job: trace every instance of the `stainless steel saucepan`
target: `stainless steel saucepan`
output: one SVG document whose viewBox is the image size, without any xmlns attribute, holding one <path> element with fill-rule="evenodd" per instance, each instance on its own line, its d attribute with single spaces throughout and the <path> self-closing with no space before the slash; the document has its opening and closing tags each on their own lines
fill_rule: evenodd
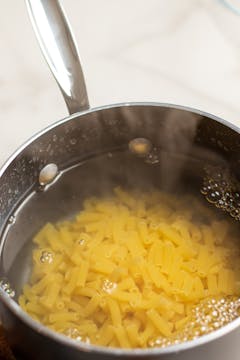
<svg viewBox="0 0 240 360">
<path fill-rule="evenodd" d="M 7 337 L 14 350 L 25 359 L 107 359 L 122 358 L 129 359 L 196 360 L 209 359 L 213 360 L 226 359 L 236 360 L 240 357 L 231 353 L 240 339 L 240 318 L 212 333 L 192 341 L 176 345 L 163 349 L 143 349 L 127 350 L 99 347 L 75 341 L 52 331 L 30 318 L 19 306 L 16 300 L 23 284 L 27 280 L 31 266 L 31 238 L 48 221 L 54 221 L 65 218 L 79 210 L 84 197 L 94 194 L 100 194 L 117 184 L 133 187 L 151 187 L 152 185 L 174 191 L 185 188 L 199 196 L 206 166 L 210 165 L 215 169 L 227 169 L 239 179 L 240 143 L 239 128 L 215 116 L 186 107 L 159 103 L 127 103 L 103 106 L 99 108 L 90 109 L 84 79 L 76 47 L 63 11 L 58 0 L 27 0 L 28 8 L 35 31 L 45 57 L 58 83 L 68 108 L 70 115 L 35 135 L 13 154 L 0 171 L 0 224 L 1 238 L 0 255 L 1 287 L 0 291 L 1 309 L 1 321 L 6 331 Z M 133 141 L 142 141 L 148 144 L 148 152 L 143 156 L 137 156 L 132 147 Z"/>
</svg>

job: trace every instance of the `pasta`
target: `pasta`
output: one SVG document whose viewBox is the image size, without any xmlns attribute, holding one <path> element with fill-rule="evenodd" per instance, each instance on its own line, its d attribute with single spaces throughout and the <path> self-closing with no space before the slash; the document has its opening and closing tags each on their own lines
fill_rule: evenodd
<svg viewBox="0 0 240 360">
<path fill-rule="evenodd" d="M 24 287 L 19 299 L 20 306 L 35 319 L 49 327 L 74 339 L 92 343 L 97 345 L 130 348 L 154 346 L 166 346 L 185 339 L 191 340 L 196 334 L 200 335 L 215 330 L 214 319 L 210 319 L 208 326 L 201 330 L 198 322 L 190 328 L 201 308 L 202 313 L 220 301 L 238 304 L 240 293 L 240 255 L 237 243 L 239 234 L 237 226 L 218 218 L 199 201 L 189 196 L 178 197 L 158 191 L 141 192 L 127 191 L 116 187 L 114 194 L 103 197 L 86 199 L 83 208 L 73 220 L 45 225 L 34 238 L 35 248 L 33 252 L 33 269 L 30 280 Z M 231 315 L 222 325 L 233 319 Z M 236 317 L 238 312 L 230 312 Z"/>
</svg>

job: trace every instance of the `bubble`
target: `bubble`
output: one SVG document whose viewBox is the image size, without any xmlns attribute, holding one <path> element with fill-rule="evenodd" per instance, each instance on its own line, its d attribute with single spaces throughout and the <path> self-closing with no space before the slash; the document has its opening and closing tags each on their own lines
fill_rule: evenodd
<svg viewBox="0 0 240 360">
<path fill-rule="evenodd" d="M 203 195 L 207 195 L 208 191 L 207 187 L 205 186 L 204 185 L 200 191 Z"/>
<path fill-rule="evenodd" d="M 240 188 L 240 184 L 234 176 L 229 169 L 222 168 L 214 166 L 209 166 L 204 169 L 206 173 L 203 182 L 200 192 L 204 195 L 207 201 L 227 213 L 236 220 L 240 220 L 240 191 L 237 189 Z"/>
<path fill-rule="evenodd" d="M 110 294 L 117 288 L 117 283 L 113 282 L 108 279 L 104 279 L 106 280 L 103 280 L 102 286 L 102 290 L 107 293 Z"/>
<path fill-rule="evenodd" d="M 40 261 L 43 263 L 49 263 L 49 264 L 53 262 L 53 254 L 51 252 L 47 251 L 43 251 L 40 257 Z"/>
<path fill-rule="evenodd" d="M 152 144 L 148 139 L 144 138 L 136 138 L 132 140 L 131 140 L 128 145 L 130 151 L 134 154 L 138 156 L 146 156 L 150 152 L 152 148 Z"/>
<path fill-rule="evenodd" d="M 239 214 L 239 209 L 233 208 L 230 213 L 230 215 L 234 218 L 236 218 Z"/>
<path fill-rule="evenodd" d="M 57 309 L 59 310 L 63 310 L 65 306 L 64 302 L 62 301 L 58 301 L 56 304 Z"/>
<path fill-rule="evenodd" d="M 70 138 L 70 143 L 71 145 L 75 145 L 77 143 L 77 139 L 73 138 L 71 140 Z"/>
<path fill-rule="evenodd" d="M 159 153 L 158 149 L 157 148 L 153 148 L 151 152 L 145 157 L 145 162 L 148 164 L 153 164 L 151 165 L 158 164 L 160 162 Z"/>
<path fill-rule="evenodd" d="M 85 239 L 79 239 L 78 242 L 79 245 L 82 246 L 85 244 Z"/>
<path fill-rule="evenodd" d="M 41 186 L 47 185 L 48 184 L 52 182 L 58 173 L 58 168 L 56 164 L 52 163 L 50 163 L 43 167 L 41 171 L 40 170 L 39 178 L 39 182 Z"/>
<path fill-rule="evenodd" d="M 194 336 L 198 337 L 200 335 L 200 331 L 196 330 L 194 332 Z M 207 328 L 203 326 L 202 328 L 204 328 L 205 332 Z M 186 342 L 188 339 L 187 337 L 184 338 Z"/>
<path fill-rule="evenodd" d="M 0 288 L 11 298 L 13 298 L 15 296 L 15 292 L 12 288 L 8 280 L 6 279 L 2 279 L 0 282 Z"/>
<path fill-rule="evenodd" d="M 221 200 L 217 201 L 215 205 L 219 208 L 224 209 L 225 205 L 225 203 L 223 199 L 219 199 Z"/>
<path fill-rule="evenodd" d="M 236 201 L 240 201 L 240 193 L 239 192 L 235 192 L 234 191 L 233 196 L 235 200 Z"/>
<path fill-rule="evenodd" d="M 180 343 L 181 341 L 178 339 L 177 339 L 172 342 L 176 345 Z"/>
<path fill-rule="evenodd" d="M 219 191 L 214 191 L 206 194 L 206 199 L 209 201 L 207 202 L 214 203 L 221 199 L 221 195 Z"/>
<path fill-rule="evenodd" d="M 64 336 L 65 335 L 70 338 L 78 341 L 84 341 L 78 329 L 74 328 L 69 328 L 64 332 Z"/>
<path fill-rule="evenodd" d="M 10 224 L 14 224 L 16 220 L 16 216 L 12 215 L 11 215 L 8 220 L 9 225 Z"/>
<path fill-rule="evenodd" d="M 197 338 L 202 335 L 207 334 L 223 326 L 237 318 L 239 315 L 235 310 L 237 305 L 240 306 L 240 299 L 229 295 L 229 297 L 217 299 L 215 298 L 211 298 L 203 300 L 195 306 L 192 310 L 192 314 L 189 322 L 184 326 L 182 330 L 175 335 L 170 339 L 164 338 L 160 338 L 160 342 L 158 338 L 153 338 L 149 340 L 149 347 L 163 347 L 175 344 L 180 342 L 189 341 Z"/>
</svg>

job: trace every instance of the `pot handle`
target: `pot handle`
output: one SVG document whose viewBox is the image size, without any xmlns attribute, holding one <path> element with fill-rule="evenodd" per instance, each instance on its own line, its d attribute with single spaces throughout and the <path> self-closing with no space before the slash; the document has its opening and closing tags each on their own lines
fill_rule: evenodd
<svg viewBox="0 0 240 360">
<path fill-rule="evenodd" d="M 27 5 L 32 24 L 43 54 L 60 88 L 70 114 L 89 109 L 89 105 L 83 72 L 81 66 L 77 47 L 75 42 L 67 19 L 60 3 L 58 0 L 26 0 Z"/>
</svg>

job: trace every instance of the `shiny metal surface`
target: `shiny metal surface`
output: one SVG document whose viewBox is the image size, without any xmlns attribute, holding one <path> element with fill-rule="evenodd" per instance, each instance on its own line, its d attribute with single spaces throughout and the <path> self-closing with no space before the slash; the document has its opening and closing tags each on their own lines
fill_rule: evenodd
<svg viewBox="0 0 240 360">
<path fill-rule="evenodd" d="M 55 0 L 26 0 L 31 20 L 40 46 L 46 60 L 60 88 L 68 108 L 70 114 L 85 110 L 89 108 L 88 98 L 85 83 L 84 77 L 81 66 L 77 48 L 66 17 L 59 1 Z"/>
<path fill-rule="evenodd" d="M 169 150 L 165 137 L 171 133 L 171 139 L 179 140 L 188 127 L 193 130 L 191 141 L 186 148 L 184 141 L 177 141 L 176 153 L 188 156 L 196 149 L 203 149 L 206 164 L 209 160 L 209 154 L 216 153 L 217 157 L 229 162 L 237 172 L 238 153 L 240 152 L 238 128 L 214 116 L 186 107 L 157 103 L 133 103 L 125 104 L 111 105 L 78 113 L 60 121 L 37 134 L 19 149 L 6 163 L 0 171 L 0 232 L 1 236 L 0 253 L 1 275 L 6 275 L 15 289 L 22 283 L 26 273 L 26 257 L 19 264 L 19 254 L 22 248 L 29 243 L 32 235 L 47 221 L 53 221 L 67 215 L 66 211 L 79 207 L 82 189 L 88 189 L 92 180 L 96 188 L 105 183 L 104 168 L 96 168 L 92 177 L 71 176 L 64 182 L 61 177 L 48 191 L 38 193 L 39 174 L 46 164 L 52 163 L 56 164 L 60 172 L 99 154 L 113 152 L 117 149 L 126 149 L 130 140 L 143 136 L 164 150 Z M 27 359 L 81 359 L 92 360 L 97 358 L 101 360 L 122 358 L 129 359 L 195 360 L 212 360 L 227 359 L 232 345 L 239 336 L 240 318 L 225 327 L 195 340 L 163 349 L 127 350 L 99 347 L 77 342 L 54 332 L 30 318 L 19 306 L 15 300 L 9 298 L 0 288 L 1 310 L 1 319 L 11 345 L 16 348 Z M 29 9 L 38 39 L 48 63 L 62 91 L 70 113 L 88 108 L 88 103 L 85 86 L 76 48 L 58 0 L 27 0 Z M 147 169 L 143 174 L 144 179 L 153 185 L 157 178 L 158 172 L 156 167 Z M 30 198 L 24 202 L 28 195 L 33 193 L 36 198 L 35 204 Z M 16 222 L 9 224 L 8 219 L 16 214 Z M 230 357 L 235 360 L 240 357 Z M 185 124 L 183 128 L 178 124 Z"/>
<path fill-rule="evenodd" d="M 106 180 L 103 169 L 95 168 L 94 178 L 85 173 L 85 179 L 80 176 L 73 177 L 70 172 L 68 181 L 61 185 L 61 178 L 48 191 L 38 194 L 35 203 L 31 205 L 29 200 L 22 205 L 22 215 L 18 214 L 16 207 L 27 194 L 37 189 L 39 171 L 50 161 L 57 164 L 60 170 L 85 160 L 95 154 L 112 152 L 116 149 L 126 147 L 131 139 L 145 135 L 154 145 L 163 146 L 163 137 L 170 121 L 174 120 L 174 129 L 179 122 L 183 122 L 194 128 L 196 136 L 191 147 L 184 150 L 178 142 L 177 153 L 192 154 L 195 146 L 204 148 L 206 158 L 204 163 L 208 162 L 208 151 L 215 151 L 220 157 L 224 156 L 230 161 L 232 157 L 239 149 L 239 129 L 213 116 L 184 107 L 155 103 L 135 103 L 107 106 L 73 115 L 49 127 L 33 138 L 18 151 L 13 156 L 0 173 L 0 193 L 4 195 L 0 204 L 1 224 L 0 231 L 4 230 L 7 219 L 11 215 L 16 214 L 16 222 L 10 226 L 8 235 L 4 242 L 2 237 L 1 262 L 1 267 L 15 289 L 22 280 L 26 265 L 25 257 L 22 266 L 17 265 L 20 249 L 30 241 L 29 234 L 35 233 L 46 221 L 52 221 L 66 216 L 69 209 L 78 209 L 80 204 L 80 197 L 85 188 L 90 188 L 91 178 L 100 189 Z M 164 349 L 128 350 L 103 348 L 80 343 L 74 341 L 54 332 L 30 318 L 16 303 L 0 290 L 2 321 L 6 330 L 10 343 L 30 359 L 54 359 L 93 359 L 97 358 L 102 360 L 117 358 L 148 359 L 157 358 L 165 360 L 191 360 L 194 356 L 196 360 L 208 359 L 219 360 L 219 353 L 226 359 L 229 352 L 239 333 L 240 319 L 235 320 L 227 326 L 210 334 L 190 342 L 181 344 Z M 156 181 L 156 173 L 152 172 L 156 167 L 150 168 L 143 173 L 144 178 L 149 184 Z M 217 143 L 212 143 L 212 138 L 217 138 L 226 148 L 233 150 L 225 152 Z M 17 194 L 13 201 L 9 202 L 10 194 Z M 182 135 L 180 130 L 175 133 L 176 139 Z M 35 354 L 36 348 L 40 349 L 39 354 Z M 230 360 L 238 360 L 233 356 Z"/>
</svg>

